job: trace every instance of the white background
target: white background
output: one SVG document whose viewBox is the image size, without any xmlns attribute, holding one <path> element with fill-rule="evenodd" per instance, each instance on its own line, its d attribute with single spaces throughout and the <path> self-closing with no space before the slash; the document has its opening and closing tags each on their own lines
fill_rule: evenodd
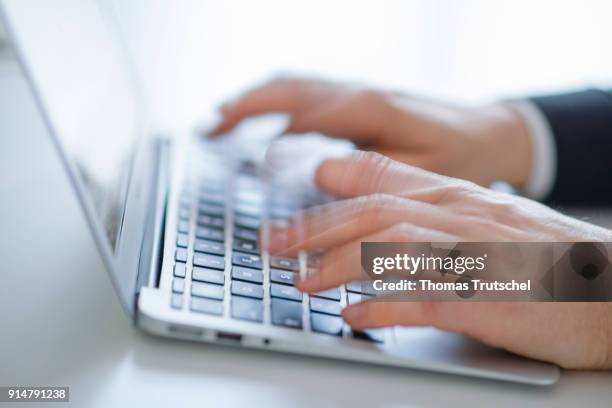
<svg viewBox="0 0 612 408">
<path fill-rule="evenodd" d="M 279 72 L 295 72 L 311 75 L 323 75 L 345 80 L 361 80 L 384 86 L 472 103 L 490 99 L 612 83 L 612 55 L 610 51 L 612 2 L 604 0 L 521 0 L 507 1 L 475 0 L 312 0 L 304 1 L 270 0 L 242 1 L 172 0 L 114 0 L 119 16 L 152 107 L 156 123 L 163 126 L 182 126 L 193 122 L 212 110 L 227 96 Z"/>
</svg>

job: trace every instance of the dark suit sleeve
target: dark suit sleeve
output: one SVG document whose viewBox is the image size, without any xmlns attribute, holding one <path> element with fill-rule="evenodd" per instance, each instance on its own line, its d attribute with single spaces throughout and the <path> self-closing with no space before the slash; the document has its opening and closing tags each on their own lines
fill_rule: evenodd
<svg viewBox="0 0 612 408">
<path fill-rule="evenodd" d="M 532 102 L 543 112 L 550 125 L 556 145 L 557 159 L 556 178 L 551 192 L 545 201 L 552 205 L 593 205 L 612 204 L 612 91 L 594 90 L 586 90 L 581 92 L 531 98 Z"/>
</svg>

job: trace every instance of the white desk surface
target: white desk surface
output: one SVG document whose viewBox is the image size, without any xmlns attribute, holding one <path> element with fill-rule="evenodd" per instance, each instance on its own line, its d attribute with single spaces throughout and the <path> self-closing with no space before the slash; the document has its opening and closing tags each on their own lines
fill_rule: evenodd
<svg viewBox="0 0 612 408">
<path fill-rule="evenodd" d="M 2 282 L 0 286 L 0 385 L 70 385 L 71 406 L 117 407 L 130 404 L 144 407 L 165 406 L 318 406 L 379 406 L 383 407 L 468 405 L 481 406 L 612 406 L 612 372 L 564 372 L 558 385 L 546 389 L 416 371 L 395 369 L 160 339 L 134 330 L 121 310 L 79 208 L 49 140 L 7 131 L 13 118 L 29 114 L 23 106 L 24 91 L 11 64 L 0 63 L 0 191 L 0 253 Z"/>
</svg>

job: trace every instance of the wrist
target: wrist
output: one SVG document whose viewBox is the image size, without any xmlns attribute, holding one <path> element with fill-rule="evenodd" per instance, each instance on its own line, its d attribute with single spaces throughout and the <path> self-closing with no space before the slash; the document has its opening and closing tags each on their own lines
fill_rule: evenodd
<svg viewBox="0 0 612 408">
<path fill-rule="evenodd" d="M 486 167 L 490 172 L 491 181 L 504 181 L 519 189 L 525 185 L 531 172 L 532 160 L 532 145 L 528 127 L 521 115 L 509 106 L 502 103 L 484 107 L 481 111 L 482 121 L 479 130 L 484 148 L 482 157 L 487 163 Z"/>
</svg>

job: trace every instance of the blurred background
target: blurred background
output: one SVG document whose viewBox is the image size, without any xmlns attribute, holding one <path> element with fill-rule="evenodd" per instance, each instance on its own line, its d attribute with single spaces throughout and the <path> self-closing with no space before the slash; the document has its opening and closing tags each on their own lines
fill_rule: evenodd
<svg viewBox="0 0 612 408">
<path fill-rule="evenodd" d="M 137 67 L 157 125 L 163 127 L 185 126 L 201 119 L 204 114 L 213 110 L 223 99 L 273 75 L 286 72 L 327 76 L 344 80 L 354 80 L 471 103 L 497 98 L 556 91 L 580 87 L 612 84 L 612 55 L 610 51 L 612 3 L 608 0 L 517 0 L 511 1 L 469 0 L 314 0 L 304 1 L 270 0 L 245 1 L 235 0 L 113 0 Z"/>
</svg>

